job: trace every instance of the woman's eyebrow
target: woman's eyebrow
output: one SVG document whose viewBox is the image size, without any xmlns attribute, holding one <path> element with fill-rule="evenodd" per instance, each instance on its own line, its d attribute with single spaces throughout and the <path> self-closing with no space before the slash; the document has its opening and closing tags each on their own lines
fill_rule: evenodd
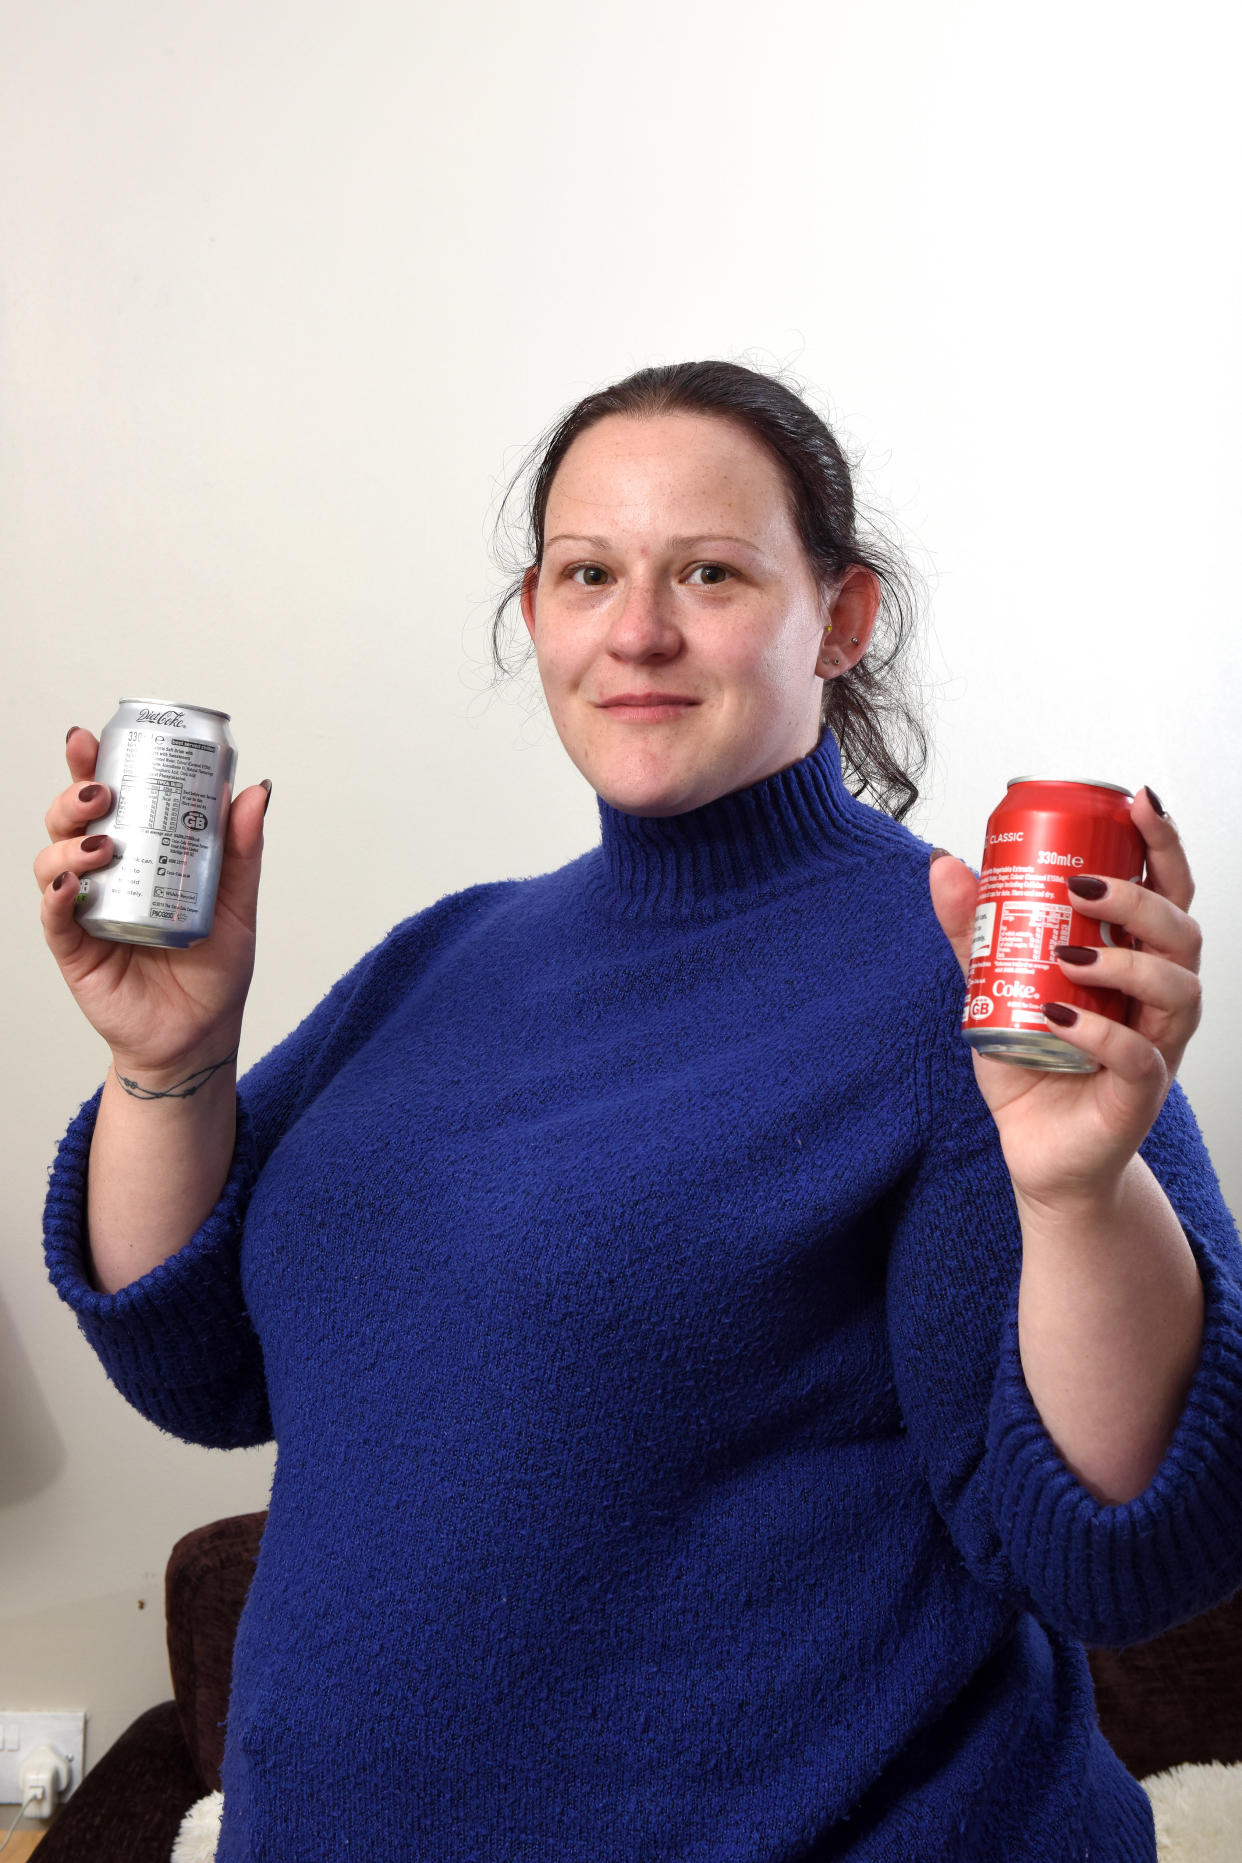
<svg viewBox="0 0 1242 1863">
<path fill-rule="evenodd" d="M 730 533 L 706 533 L 692 535 L 670 537 L 667 541 L 672 548 L 682 548 L 697 544 L 717 542 L 729 542 L 738 544 L 748 549 L 758 552 L 760 548 L 753 541 Z"/>
<path fill-rule="evenodd" d="M 701 534 L 671 536 L 665 540 L 667 546 L 676 549 L 698 544 L 717 542 L 732 542 L 759 553 L 759 546 L 746 538 L 726 533 L 707 533 Z M 612 547 L 609 539 L 595 535 L 559 533 L 545 541 L 545 550 L 558 542 L 585 543 L 596 549 L 606 550 Z"/>
</svg>

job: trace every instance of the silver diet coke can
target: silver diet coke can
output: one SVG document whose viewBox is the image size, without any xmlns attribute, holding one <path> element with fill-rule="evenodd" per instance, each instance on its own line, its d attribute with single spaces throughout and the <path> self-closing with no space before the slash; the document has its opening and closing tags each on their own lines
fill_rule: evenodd
<svg viewBox="0 0 1242 1863">
<path fill-rule="evenodd" d="M 111 835 L 115 854 L 110 865 L 80 878 L 75 917 L 88 933 L 103 940 L 181 948 L 209 936 L 223 856 L 224 836 L 236 765 L 236 748 L 228 728 L 227 713 L 157 700 L 125 699 L 101 735 L 95 777 L 111 789 L 114 803 L 107 816 L 91 824 L 91 832 Z"/>
</svg>

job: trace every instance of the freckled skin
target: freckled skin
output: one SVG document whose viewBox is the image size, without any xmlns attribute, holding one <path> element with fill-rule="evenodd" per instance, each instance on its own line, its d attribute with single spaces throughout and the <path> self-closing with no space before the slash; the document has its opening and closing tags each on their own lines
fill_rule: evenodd
<svg viewBox="0 0 1242 1863">
<path fill-rule="evenodd" d="M 758 781 L 810 753 L 819 738 L 823 680 L 845 672 L 867 647 L 880 595 L 871 572 L 851 568 L 832 589 L 818 586 L 795 528 L 782 471 L 766 447 L 741 425 L 715 416 L 681 413 L 642 419 L 611 415 L 577 437 L 557 472 L 548 500 L 543 565 L 528 573 L 521 601 L 553 722 L 568 755 L 594 789 L 615 807 L 636 815 L 661 816 L 683 812 Z M 599 700 L 652 690 L 696 699 L 669 719 L 641 719 L 600 709 Z"/>
</svg>

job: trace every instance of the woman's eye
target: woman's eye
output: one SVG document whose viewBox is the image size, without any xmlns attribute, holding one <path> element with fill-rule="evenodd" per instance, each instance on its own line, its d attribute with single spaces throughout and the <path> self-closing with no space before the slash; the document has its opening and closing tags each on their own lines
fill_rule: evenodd
<svg viewBox="0 0 1242 1863">
<path fill-rule="evenodd" d="M 735 572 L 723 565 L 710 563 L 695 566 L 689 573 L 687 580 L 695 586 L 718 586 L 726 580 L 733 577 Z M 580 564 L 571 568 L 566 572 L 569 579 L 578 582 L 579 586 L 597 588 L 605 586 L 610 579 L 610 574 L 604 566 L 597 564 Z"/>
</svg>

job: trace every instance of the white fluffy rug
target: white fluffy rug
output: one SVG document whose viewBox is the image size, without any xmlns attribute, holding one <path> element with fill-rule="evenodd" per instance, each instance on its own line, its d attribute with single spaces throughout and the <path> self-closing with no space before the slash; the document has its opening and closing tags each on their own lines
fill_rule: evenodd
<svg viewBox="0 0 1242 1863">
<path fill-rule="evenodd" d="M 1202 1765 L 1183 1765 L 1141 1781 L 1152 1802 L 1160 1863 L 1238 1863 L 1242 1856 L 1242 1764 L 1226 1765 L 1215 1762 Z M 197 1802 L 185 1815 L 169 1863 L 211 1863 L 215 1855 L 223 1801 L 218 1791 Z"/>
<path fill-rule="evenodd" d="M 185 1814 L 172 1850 L 170 1863 L 211 1863 L 215 1856 L 223 1803 L 222 1793 L 215 1792 L 195 1803 Z"/>
<path fill-rule="evenodd" d="M 1216 1762 L 1205 1764 L 1187 1764 L 1151 1776 L 1141 1781 L 1152 1802 L 1160 1863 L 1237 1863 L 1242 1856 L 1242 1764 L 1227 1765 Z"/>
</svg>

